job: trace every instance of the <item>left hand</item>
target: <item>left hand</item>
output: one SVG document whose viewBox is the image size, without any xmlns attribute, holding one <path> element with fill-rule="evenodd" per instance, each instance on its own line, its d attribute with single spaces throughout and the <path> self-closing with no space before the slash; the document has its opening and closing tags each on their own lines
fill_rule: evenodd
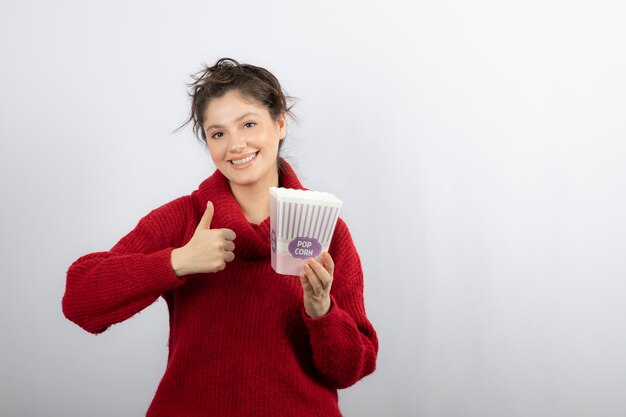
<svg viewBox="0 0 626 417">
<path fill-rule="evenodd" d="M 330 297 L 330 292 L 333 280 L 334 264 L 332 258 L 328 252 L 322 252 L 321 257 L 322 264 L 313 258 L 308 260 L 305 264 L 303 273 L 299 276 L 303 288 L 304 296 L 304 305 L 306 313 L 312 318 L 318 318 L 323 316 L 329 311 L 331 302 Z"/>
</svg>

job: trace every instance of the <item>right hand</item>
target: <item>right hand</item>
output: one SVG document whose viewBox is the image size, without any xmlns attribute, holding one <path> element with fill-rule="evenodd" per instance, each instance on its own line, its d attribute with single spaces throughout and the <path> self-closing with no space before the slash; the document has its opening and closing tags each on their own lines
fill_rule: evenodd
<svg viewBox="0 0 626 417">
<path fill-rule="evenodd" d="M 234 261 L 234 255 L 233 251 L 235 247 L 233 241 L 236 237 L 235 233 L 230 229 L 211 229 L 211 223 L 214 211 L 213 203 L 209 201 L 206 209 L 192 237 L 188 243 L 182 247 L 172 251 L 171 261 L 174 272 L 179 277 L 185 275 L 199 273 L 211 273 L 220 271 L 226 268 L 226 262 Z"/>
</svg>

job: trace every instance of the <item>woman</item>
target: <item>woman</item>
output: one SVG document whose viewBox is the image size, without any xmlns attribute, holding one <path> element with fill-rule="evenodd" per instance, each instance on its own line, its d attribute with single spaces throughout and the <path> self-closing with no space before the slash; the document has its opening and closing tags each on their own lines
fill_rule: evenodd
<svg viewBox="0 0 626 417">
<path fill-rule="evenodd" d="M 224 58 L 195 76 L 191 88 L 192 110 L 183 126 L 193 120 L 195 135 L 206 144 L 217 170 L 194 191 L 151 211 L 109 251 L 83 255 L 69 267 L 62 309 L 66 317 L 94 335 L 136 314 L 162 296 L 167 301 L 170 317 L 168 365 L 147 413 L 147 417 L 242 416 L 341 416 L 336 389 L 348 387 L 374 371 L 378 349 L 377 336 L 365 313 L 363 298 L 363 276 L 360 260 L 345 222 L 339 217 L 328 252 L 321 254 L 320 262 L 310 259 L 299 277 L 276 274 L 270 266 L 269 186 L 304 189 L 290 165 L 278 155 L 286 133 L 286 116 L 291 114 L 278 80 L 265 69 Z"/>
</svg>

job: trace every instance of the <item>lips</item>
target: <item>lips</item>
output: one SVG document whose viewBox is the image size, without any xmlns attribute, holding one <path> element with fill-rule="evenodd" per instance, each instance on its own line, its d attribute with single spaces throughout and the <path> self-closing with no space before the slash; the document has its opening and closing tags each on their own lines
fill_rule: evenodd
<svg viewBox="0 0 626 417">
<path fill-rule="evenodd" d="M 230 160 L 230 164 L 235 167 L 245 167 L 254 160 L 255 160 L 259 152 L 258 151 L 256 152 L 247 154 L 245 157 L 236 159 Z"/>
<path fill-rule="evenodd" d="M 252 152 L 248 152 L 247 154 L 240 156 L 236 158 L 230 158 L 228 161 L 228 162 L 233 161 L 238 161 L 242 159 L 244 159 L 248 157 L 253 154 L 257 153 L 259 151 L 256 151 Z"/>
</svg>

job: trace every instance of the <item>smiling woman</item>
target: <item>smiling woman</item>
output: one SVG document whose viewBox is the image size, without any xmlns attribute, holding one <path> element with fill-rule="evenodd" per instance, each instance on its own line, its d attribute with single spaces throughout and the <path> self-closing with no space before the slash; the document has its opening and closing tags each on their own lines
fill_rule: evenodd
<svg viewBox="0 0 626 417">
<path fill-rule="evenodd" d="M 286 135 L 286 116 L 294 117 L 286 101 L 293 98 L 285 94 L 275 76 L 263 68 L 247 64 L 241 65 L 231 58 L 222 58 L 212 67 L 207 67 L 192 76 L 195 81 L 189 85 L 192 104 L 189 116 L 181 128 L 193 120 L 195 136 L 208 146 L 214 164 L 229 181 L 234 196 L 249 221 L 258 224 L 269 216 L 269 187 L 279 185 L 279 172 L 284 172 L 284 164 L 279 152 Z"/>
<path fill-rule="evenodd" d="M 238 91 L 232 90 L 218 98 L 215 98 L 209 102 L 204 113 L 204 122 L 207 126 L 204 130 L 208 138 L 208 147 L 214 164 L 229 180 L 232 192 L 250 221 L 257 224 L 269 216 L 269 187 L 278 187 L 278 173 L 277 158 L 279 143 L 285 138 L 286 122 L 284 114 L 279 115 L 275 121 L 265 107 L 250 100 L 246 100 Z"/>
<path fill-rule="evenodd" d="M 180 197 L 148 213 L 111 250 L 83 255 L 69 267 L 62 309 L 66 317 L 94 335 L 132 316 L 163 296 L 170 312 L 169 356 L 166 368 L 146 417 L 255 416 L 340 417 L 337 389 L 349 387 L 375 370 L 378 350 L 377 334 L 365 314 L 363 295 L 363 274 L 359 256 L 345 222 L 339 217 L 327 252 L 308 260 L 299 276 L 277 274 L 270 265 L 270 242 L 269 188 L 278 187 L 306 190 L 291 167 L 278 153 L 286 135 L 286 98 L 276 78 L 265 69 L 223 58 L 212 67 L 206 67 L 191 85 L 192 107 L 190 117 L 181 127 L 193 120 L 196 137 L 206 144 L 217 170 L 189 195 Z"/>
</svg>

